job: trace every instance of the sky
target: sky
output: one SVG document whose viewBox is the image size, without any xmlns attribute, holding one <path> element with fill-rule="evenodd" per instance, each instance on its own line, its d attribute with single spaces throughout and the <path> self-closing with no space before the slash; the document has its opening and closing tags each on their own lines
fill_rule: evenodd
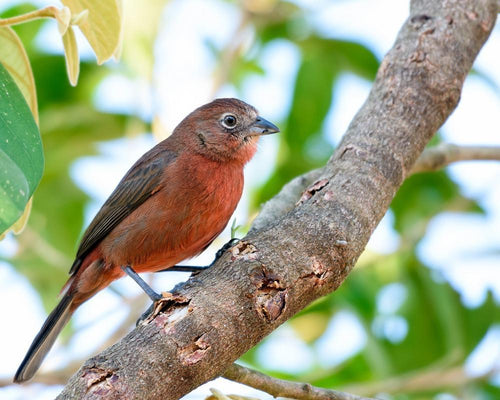
<svg viewBox="0 0 500 400">
<path fill-rule="evenodd" d="M 164 13 L 162 26 L 155 48 L 154 89 L 142 81 L 133 81 L 118 73 L 105 80 L 95 94 L 95 103 L 101 110 L 127 112 L 147 119 L 158 112 L 167 129 L 174 127 L 188 112 L 209 100 L 212 95 L 210 80 L 214 59 L 204 44 L 207 39 L 222 45 L 231 37 L 239 20 L 238 10 L 231 3 L 212 0 L 174 0 Z M 500 302 L 500 172 L 500 163 L 484 162 L 466 162 L 450 166 L 448 171 L 463 193 L 477 200 L 486 211 L 485 215 L 440 214 L 431 222 L 426 236 L 418 248 L 419 257 L 458 290 L 466 306 L 473 307 L 482 304 L 489 289 Z M 319 32 L 326 36 L 359 41 L 367 45 L 380 59 L 390 48 L 398 31 L 408 14 L 408 1 L 398 0 L 295 0 L 309 10 L 309 18 Z M 274 332 L 260 348 L 258 357 L 267 368 L 294 372 L 305 370 L 317 357 L 322 365 L 332 366 L 353 355 L 363 347 L 366 338 L 360 323 L 353 314 L 345 310 L 334 317 L 315 348 L 309 349 L 286 324 Z M 23 330 L 1 330 L 0 335 L 0 377 L 12 376 L 33 337 L 43 323 L 45 313 L 37 296 L 27 281 L 4 262 L 0 267 L 0 302 L 17 303 L 17 310 L 6 310 L 1 317 L 11 325 L 23 324 Z M 441 130 L 444 140 L 457 144 L 500 145 L 500 91 L 493 89 L 478 76 L 470 76 L 466 81 L 459 106 Z M 89 221 L 124 173 L 137 158 L 155 143 L 151 136 L 144 135 L 131 140 L 119 140 L 101 144 L 99 156 L 81 158 L 72 166 L 71 175 L 77 184 L 93 198 L 86 213 Z M 257 107 L 263 117 L 277 122 L 285 116 L 291 97 L 292 84 L 299 60 L 298 51 L 285 41 L 275 41 L 264 53 L 261 60 L 267 74 L 250 78 L 245 83 L 242 98 Z M 126 309 L 120 310 L 120 301 L 109 289 L 84 304 L 74 317 L 76 332 L 67 350 L 57 344 L 42 367 L 47 370 L 62 365 L 68 357 L 83 357 L 95 349 L 103 332 L 110 332 L 128 314 Z M 332 144 L 338 143 L 355 113 L 365 100 L 371 84 L 352 75 L 343 75 L 337 85 L 337 95 L 325 123 L 325 129 Z M 395 341 L 404 339 L 408 329 L 405 320 L 394 315 L 405 300 L 405 287 L 395 284 L 384 288 L 377 298 L 378 310 L 387 317 L 372 327 Z M 500 327 L 493 327 L 466 363 L 469 373 L 475 374 L 496 363 L 500 368 Z M 247 189 L 267 178 L 277 154 L 277 138 L 267 137 L 261 142 L 258 154 L 245 171 Z M 487 73 L 500 88 L 500 30 L 498 26 L 475 62 L 475 69 Z M 392 227 L 392 214 L 388 212 L 367 245 L 371 251 L 388 254 L 397 248 L 398 236 Z M 27 398 L 40 399 L 53 398 L 62 388 L 31 385 L 29 389 L 16 387 L 0 388 L 0 397 L 7 399 Z M 218 379 L 201 387 L 186 397 L 190 399 L 205 398 L 210 387 L 216 387 L 226 393 L 255 394 L 253 390 Z M 37 40 L 48 51 L 61 53 L 56 24 L 48 24 Z M 166 289 L 188 276 L 181 273 L 163 274 L 155 280 L 155 287 Z M 227 230 L 212 248 L 192 263 L 209 264 L 215 250 L 230 237 Z M 129 280 L 124 279 L 114 284 L 121 290 L 138 295 L 139 289 Z M 246 221 L 248 196 L 244 196 L 235 214 L 236 221 Z M 16 250 L 15 239 L 10 238 L 0 243 L 0 252 L 6 255 Z M 216 97 L 234 96 L 235 92 L 229 87 L 222 87 Z M 92 57 L 89 47 L 80 37 L 80 48 L 84 57 Z M 477 253 L 496 248 L 497 252 L 478 257 Z M 15 1 L 4 1 L 0 8 Z M 39 0 L 41 6 L 49 1 Z M 261 392 L 258 397 L 267 398 Z"/>
</svg>

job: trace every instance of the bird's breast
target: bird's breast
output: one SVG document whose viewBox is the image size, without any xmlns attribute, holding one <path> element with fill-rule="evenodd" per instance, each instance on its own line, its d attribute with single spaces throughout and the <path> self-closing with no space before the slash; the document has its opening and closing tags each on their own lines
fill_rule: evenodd
<svg viewBox="0 0 500 400">
<path fill-rule="evenodd" d="M 188 157 L 179 157 L 174 169 L 166 170 L 164 174 L 164 184 L 159 191 L 140 206 L 118 225 L 102 243 L 101 248 L 107 263 L 117 266 L 128 264 L 133 266 L 137 272 L 160 270 L 198 254 L 206 248 L 225 227 L 234 211 L 241 196 L 243 187 L 243 174 L 242 167 L 229 164 L 223 164 L 192 155 Z"/>
</svg>

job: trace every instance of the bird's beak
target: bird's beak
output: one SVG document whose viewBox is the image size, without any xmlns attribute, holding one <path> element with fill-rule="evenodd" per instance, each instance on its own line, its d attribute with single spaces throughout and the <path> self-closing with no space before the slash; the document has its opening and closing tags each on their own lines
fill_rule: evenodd
<svg viewBox="0 0 500 400">
<path fill-rule="evenodd" d="M 275 133 L 280 132 L 279 128 L 275 125 L 272 123 L 261 117 L 257 117 L 255 121 L 250 127 L 249 131 L 248 136 L 257 136 L 271 134 Z"/>
</svg>

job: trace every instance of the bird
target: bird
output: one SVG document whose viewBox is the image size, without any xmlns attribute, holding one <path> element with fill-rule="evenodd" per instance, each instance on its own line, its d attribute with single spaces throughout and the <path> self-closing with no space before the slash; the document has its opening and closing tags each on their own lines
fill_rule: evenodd
<svg viewBox="0 0 500 400">
<path fill-rule="evenodd" d="M 160 271 L 201 253 L 225 228 L 241 197 L 244 182 L 243 167 L 255 155 L 259 136 L 280 132 L 278 127 L 260 116 L 253 106 L 234 98 L 219 98 L 194 110 L 182 120 L 169 136 L 140 157 L 124 176 L 92 221 L 82 236 L 74 261 L 69 271 L 69 278 L 61 290 L 59 303 L 49 315 L 33 341 L 14 377 L 14 382 L 21 383 L 33 377 L 61 331 L 77 308 L 95 294 L 126 274 Z"/>
</svg>

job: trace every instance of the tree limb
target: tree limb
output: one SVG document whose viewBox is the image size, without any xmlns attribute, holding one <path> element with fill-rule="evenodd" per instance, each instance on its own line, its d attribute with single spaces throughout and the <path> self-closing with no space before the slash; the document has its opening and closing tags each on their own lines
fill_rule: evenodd
<svg viewBox="0 0 500 400">
<path fill-rule="evenodd" d="M 58 399 L 177 399 L 203 383 L 220 375 L 239 357 L 284 322 L 314 300 L 335 290 L 350 272 L 376 226 L 388 208 L 393 197 L 427 143 L 457 105 L 463 83 L 477 54 L 493 28 L 497 14 L 497 0 L 458 0 L 451 2 L 438 2 L 434 0 L 412 0 L 409 18 L 403 26 L 393 47 L 382 62 L 369 97 L 350 125 L 342 141 L 315 184 L 308 188 L 291 211 L 279 218 L 270 219 L 258 229 L 253 228 L 244 239 L 221 257 L 209 271 L 205 271 L 174 289 L 172 296 L 166 299 L 162 310 L 151 322 L 135 329 L 119 342 L 86 362 L 67 384 Z"/>
<path fill-rule="evenodd" d="M 426 149 L 417 160 L 409 173 L 412 174 L 423 172 L 437 171 L 452 163 L 460 161 L 485 160 L 496 160 L 500 161 L 500 147 L 494 146 L 462 146 L 446 143 L 441 143 L 438 146 Z M 253 222 L 252 229 L 260 229 L 279 216 L 283 216 L 293 208 L 298 199 L 308 186 L 312 185 L 323 173 L 325 167 L 321 167 L 295 178 L 283 187 L 279 194 L 266 203 L 259 214 Z"/>
<path fill-rule="evenodd" d="M 281 397 L 302 400 L 372 400 L 365 397 L 358 396 L 348 393 L 320 388 L 318 388 L 306 383 L 298 383 L 274 378 L 259 372 L 234 363 L 226 370 L 222 376 L 227 379 L 241 383 L 266 392 L 275 397 Z"/>
<path fill-rule="evenodd" d="M 356 384 L 352 384 L 344 387 L 342 392 L 313 387 L 307 384 L 292 382 L 271 377 L 254 370 L 235 364 L 228 368 L 222 377 L 266 392 L 276 397 L 282 397 L 309 400 L 327 400 L 331 399 L 348 400 L 362 400 L 368 398 L 353 395 L 345 392 L 359 393 L 365 396 L 375 396 L 380 393 L 386 394 L 427 392 L 451 388 L 462 387 L 473 382 L 479 382 L 486 381 L 499 372 L 498 368 L 493 368 L 478 375 L 472 376 L 466 372 L 463 366 L 451 365 L 443 366 L 441 362 L 417 371 L 413 371 L 381 381 Z"/>
<path fill-rule="evenodd" d="M 452 163 L 460 161 L 483 160 L 500 160 L 500 147 L 486 146 L 461 146 L 445 143 L 439 145 L 425 150 L 419 158 L 410 173 L 414 173 L 438 170 Z"/>
</svg>

